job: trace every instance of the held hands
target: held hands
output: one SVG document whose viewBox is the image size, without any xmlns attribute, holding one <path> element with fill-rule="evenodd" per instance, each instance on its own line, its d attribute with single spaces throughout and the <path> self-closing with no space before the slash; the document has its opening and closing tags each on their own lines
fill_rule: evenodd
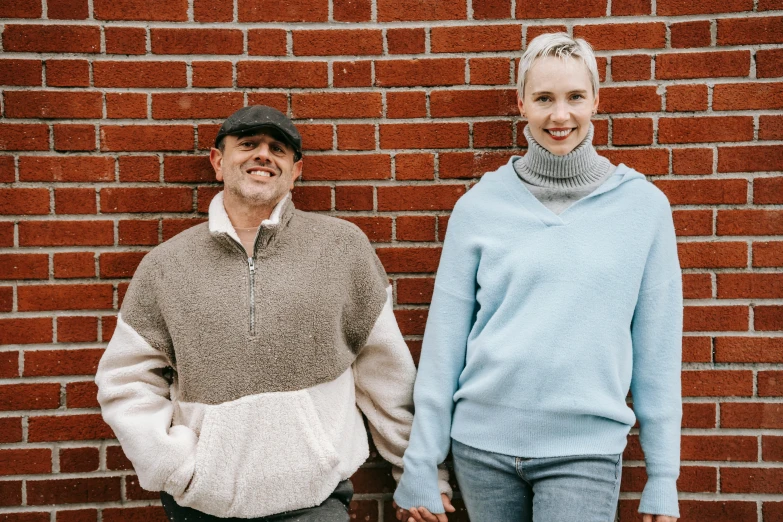
<svg viewBox="0 0 783 522">
<path fill-rule="evenodd" d="M 432 514 L 425 508 L 421 507 L 408 510 L 401 508 L 394 502 L 395 513 L 397 520 L 405 522 L 447 522 L 447 514 Z M 455 510 L 446 494 L 441 494 L 444 510 L 447 512 L 454 512 Z"/>
<path fill-rule="evenodd" d="M 674 517 L 659 515 L 643 514 L 642 522 L 677 522 L 678 518 Z"/>
</svg>

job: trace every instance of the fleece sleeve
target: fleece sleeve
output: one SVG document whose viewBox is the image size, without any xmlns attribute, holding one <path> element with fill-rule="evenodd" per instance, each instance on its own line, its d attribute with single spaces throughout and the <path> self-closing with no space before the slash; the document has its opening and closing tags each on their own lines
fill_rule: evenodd
<svg viewBox="0 0 783 522">
<path fill-rule="evenodd" d="M 658 231 L 650 249 L 632 322 L 633 368 L 631 387 L 634 408 L 640 427 L 640 439 L 645 458 L 648 479 L 642 494 L 639 512 L 679 517 L 676 483 L 679 473 L 680 447 L 680 430 L 682 413 L 681 394 L 681 346 L 683 309 L 681 275 L 678 259 L 675 233 L 669 208 L 667 204 Z"/>
<path fill-rule="evenodd" d="M 404 472 L 394 496 L 396 502 L 403 508 L 424 507 L 433 513 L 444 513 L 438 486 L 438 467 L 447 457 L 450 447 L 450 434 L 454 407 L 453 396 L 457 389 L 459 376 L 464 367 L 468 336 L 475 318 L 476 300 L 476 274 L 479 258 L 477 243 L 473 238 L 472 227 L 459 202 L 451 216 L 438 271 L 424 337 L 418 373 L 414 390 L 415 413 L 410 442 L 404 457 Z"/>
<path fill-rule="evenodd" d="M 408 444 L 413 416 L 413 388 L 416 372 L 410 353 L 397 324 L 392 307 L 392 289 L 390 285 L 387 289 L 387 299 L 369 336 L 365 345 L 353 365 L 357 404 L 368 419 L 370 429 L 375 445 L 382 457 L 392 464 L 394 477 L 399 481 L 403 464 L 403 455 Z M 451 489 L 447 482 L 448 472 L 443 468 L 439 482 L 440 491 L 451 496 Z"/>
</svg>

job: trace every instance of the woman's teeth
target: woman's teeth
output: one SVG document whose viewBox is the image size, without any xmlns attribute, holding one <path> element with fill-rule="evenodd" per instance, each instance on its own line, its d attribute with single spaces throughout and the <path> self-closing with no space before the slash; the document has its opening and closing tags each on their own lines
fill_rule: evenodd
<svg viewBox="0 0 783 522">
<path fill-rule="evenodd" d="M 557 137 L 565 137 L 571 132 L 570 128 L 569 130 L 556 130 L 558 131 L 552 130 L 547 131 L 554 136 Z"/>
</svg>

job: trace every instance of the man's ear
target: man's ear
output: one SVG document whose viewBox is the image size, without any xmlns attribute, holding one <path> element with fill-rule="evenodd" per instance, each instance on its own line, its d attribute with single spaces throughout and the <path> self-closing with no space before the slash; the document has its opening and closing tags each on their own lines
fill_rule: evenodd
<svg viewBox="0 0 783 522">
<path fill-rule="evenodd" d="M 290 190 L 293 190 L 295 181 L 301 176 L 303 167 L 303 160 L 301 159 L 294 163 L 292 170 L 292 177 L 291 181 Z"/>
<path fill-rule="evenodd" d="M 219 181 L 223 181 L 222 166 L 222 154 L 220 150 L 216 148 L 212 148 L 210 151 L 210 161 L 216 174 L 216 179 Z"/>
</svg>

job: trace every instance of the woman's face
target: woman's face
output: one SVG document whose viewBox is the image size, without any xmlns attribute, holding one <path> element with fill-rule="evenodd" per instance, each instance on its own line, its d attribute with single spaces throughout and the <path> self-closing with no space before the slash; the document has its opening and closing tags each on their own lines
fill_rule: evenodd
<svg viewBox="0 0 783 522">
<path fill-rule="evenodd" d="M 564 59 L 547 55 L 534 61 L 526 76 L 523 99 L 518 99 L 518 106 L 522 115 L 527 118 L 531 133 L 535 140 L 554 155 L 566 155 L 583 141 L 588 132 L 591 117 L 598 104 L 598 97 L 594 95 L 590 74 L 586 66 L 581 60 L 574 58 Z"/>
</svg>

